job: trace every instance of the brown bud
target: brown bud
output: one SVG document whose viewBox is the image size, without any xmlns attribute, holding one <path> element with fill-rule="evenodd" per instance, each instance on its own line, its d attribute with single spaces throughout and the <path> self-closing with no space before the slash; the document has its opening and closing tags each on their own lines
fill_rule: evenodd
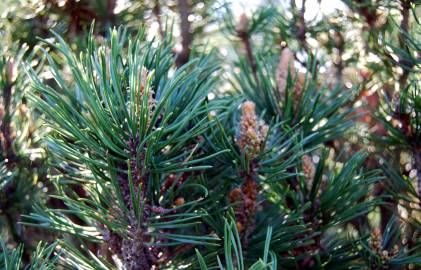
<svg viewBox="0 0 421 270">
<path fill-rule="evenodd" d="M 395 257 L 399 252 L 399 246 L 395 244 L 392 249 L 391 253 L 391 257 Z"/>
<path fill-rule="evenodd" d="M 372 233 L 372 237 L 377 239 L 380 238 L 381 238 L 381 232 L 379 228 L 375 228 Z"/>
<path fill-rule="evenodd" d="M 295 90 L 294 97 L 294 108 L 298 108 L 298 106 L 303 94 L 303 88 L 306 78 L 306 74 L 302 73 L 298 73 L 297 75 L 296 82 L 294 90 Z"/>
<path fill-rule="evenodd" d="M 248 16 L 244 13 L 243 12 L 240 16 L 239 21 L 237 25 L 236 30 L 239 35 L 245 35 L 243 34 L 247 33 L 249 25 L 249 20 Z"/>
<path fill-rule="evenodd" d="M 382 242 L 382 237 L 381 232 L 379 228 L 376 228 L 372 231 L 370 241 L 370 246 L 374 251 L 378 252 L 381 250 Z"/>
<path fill-rule="evenodd" d="M 240 232 L 242 232 L 244 228 L 242 224 L 239 222 L 237 222 L 236 225 L 238 232 L 242 233 Z"/>
<path fill-rule="evenodd" d="M 229 199 L 230 203 L 234 203 L 235 202 L 239 200 L 237 199 L 240 199 L 242 192 L 240 188 L 236 188 L 232 190 L 231 190 L 229 194 Z"/>
<path fill-rule="evenodd" d="M 312 185 L 316 170 L 315 166 L 312 161 L 311 157 L 308 155 L 304 155 L 302 158 L 302 162 L 303 172 L 306 183 L 306 185 L 309 191 L 311 189 Z"/>
<path fill-rule="evenodd" d="M 258 120 L 255 110 L 256 104 L 250 101 L 247 101 L 242 104 L 242 116 L 240 122 L 240 136 L 238 139 L 237 144 L 241 150 L 247 154 L 249 158 L 253 158 L 258 155 L 261 149 L 262 144 L 266 137 L 268 129 L 267 125 L 265 124 L 263 120 Z"/>
<path fill-rule="evenodd" d="M 285 89 L 287 84 L 288 72 L 289 70 L 291 73 L 291 75 L 293 79 L 295 75 L 294 56 L 294 55 L 292 51 L 287 47 L 282 50 L 276 73 L 276 78 L 278 86 L 278 91 L 280 92 L 280 96 L 283 97 L 285 96 Z"/>
<path fill-rule="evenodd" d="M 369 79 L 371 75 L 371 72 L 367 70 L 363 70 L 359 71 L 360 76 L 364 79 Z"/>
<path fill-rule="evenodd" d="M 175 201 L 175 203 L 174 201 L 175 206 L 180 206 L 185 204 L 185 199 L 182 197 L 178 197 Z"/>
<path fill-rule="evenodd" d="M 380 255 L 382 259 L 382 260 L 386 261 L 390 259 L 389 254 L 387 250 L 383 250 L 380 254 Z"/>
<path fill-rule="evenodd" d="M 250 101 L 247 101 L 242 104 L 242 109 L 243 115 L 252 116 L 256 115 L 255 114 L 255 107 L 256 107 L 254 102 Z"/>
<path fill-rule="evenodd" d="M 18 107 L 19 114 L 23 116 L 24 115 L 29 111 L 28 107 L 24 104 L 20 104 Z"/>
</svg>

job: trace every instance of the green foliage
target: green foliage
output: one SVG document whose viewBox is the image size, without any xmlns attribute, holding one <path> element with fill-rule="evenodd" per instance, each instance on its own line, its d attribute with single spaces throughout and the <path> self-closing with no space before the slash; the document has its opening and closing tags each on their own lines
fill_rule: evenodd
<svg viewBox="0 0 421 270">
<path fill-rule="evenodd" d="M 0 269 L 262 269 L 414 269 L 420 266 L 421 122 L 419 36 L 418 4 L 411 0 L 391 1 L 344 1 L 346 8 L 333 14 L 318 14 L 314 21 L 306 18 L 309 6 L 291 1 L 285 9 L 275 5 L 263 5 L 248 15 L 230 9 L 229 3 L 207 1 L 132 1 L 118 13 L 114 13 L 115 1 L 89 1 L 39 2 L 45 8 L 24 19 L 19 16 L 27 10 L 8 9 L 9 22 L 0 24 L 1 31 L 14 38 L 19 45 L 29 41 L 31 50 L 23 49 L 17 53 L 5 46 L 0 58 L 0 215 L 3 221 L 0 260 Z M 156 20 L 159 37 L 153 38 L 142 26 Z M 10 26 L 24 20 L 23 28 L 35 29 L 32 36 Z M 175 30 L 180 30 L 182 50 L 176 52 L 176 47 Z M 203 47 L 210 34 L 219 38 Z M 214 31 L 215 19 L 220 19 L 221 31 Z M 41 34 L 36 31 L 38 22 L 43 23 Z M 88 31 L 87 22 L 97 19 Z M 111 27 L 122 22 L 126 27 Z M 35 42 L 35 34 L 43 38 Z M 41 188 L 49 193 L 46 199 Z M 43 232 L 54 233 L 47 238 Z"/>
<path fill-rule="evenodd" d="M 21 219 L 20 215 L 30 213 L 34 201 L 44 201 L 45 197 L 42 189 L 46 184 L 46 175 L 45 158 L 40 137 L 43 133 L 37 114 L 30 108 L 31 104 L 24 96 L 29 81 L 22 68 L 22 60 L 25 56 L 37 73 L 42 67 L 42 59 L 33 60 L 37 52 L 27 53 L 27 47 L 23 47 L 18 51 L 14 50 L 14 46 L 1 46 L 0 51 L 0 237 L 9 244 L 13 245 L 26 244 L 25 255 L 36 247 L 39 238 L 26 239 L 25 230 L 22 225 L 18 223 Z"/>
<path fill-rule="evenodd" d="M 278 28 L 276 20 L 281 16 L 276 9 L 263 8 L 255 13 L 249 20 L 246 34 L 247 40 L 243 39 L 235 29 L 235 23 L 232 11 L 228 8 L 225 26 L 229 34 L 237 36 L 241 42 L 236 50 L 237 57 L 232 64 L 240 71 L 232 73 L 232 82 L 233 88 L 250 100 L 254 102 L 267 121 L 275 119 L 283 122 L 285 128 L 295 130 L 292 134 L 301 133 L 305 137 L 309 136 L 306 147 L 316 146 L 322 143 L 329 143 L 336 139 L 350 129 L 352 125 L 352 114 L 354 110 L 350 105 L 358 93 L 357 89 L 345 89 L 343 85 L 339 84 L 332 85 L 327 83 L 320 84 L 317 79 L 319 75 L 317 71 L 319 63 L 313 56 L 303 63 L 306 73 L 301 74 L 294 69 L 294 65 L 290 66 L 285 79 L 285 85 L 280 83 L 277 73 L 279 68 L 282 46 L 273 46 L 280 32 L 268 32 L 268 29 Z M 246 49 L 248 45 L 253 49 L 252 56 L 249 51 L 244 55 L 242 46 Z M 290 29 L 285 26 L 280 29 Z M 265 42 L 259 42 L 261 38 Z M 281 85 L 286 89 L 280 89 Z M 280 35 L 285 39 L 285 35 Z M 288 69 L 287 65 L 284 69 Z"/>
<path fill-rule="evenodd" d="M 369 241 L 365 240 L 362 241 L 362 248 L 360 252 L 364 260 L 366 266 L 372 269 L 399 268 L 408 265 L 420 264 L 421 256 L 415 252 L 416 249 L 403 249 L 399 247 L 401 240 L 403 228 L 400 228 L 394 225 L 396 216 L 389 221 L 381 239 L 379 248 L 373 248 L 373 235 Z"/>
<path fill-rule="evenodd" d="M 236 226 L 234 221 L 229 222 L 225 219 L 224 234 L 224 253 L 225 257 L 222 261 L 218 256 L 217 258 L 218 264 L 220 270 L 227 269 L 231 270 L 238 269 L 240 270 L 243 269 L 261 270 L 266 269 L 277 269 L 277 262 L 276 255 L 269 250 L 271 242 L 272 230 L 271 226 L 267 230 L 263 257 L 246 269 L 241 245 L 241 240 Z M 209 269 L 206 264 L 204 259 L 198 250 L 196 252 L 201 270 L 205 270 Z M 221 263 L 224 262 L 225 266 Z"/>
<path fill-rule="evenodd" d="M 3 241 L 0 240 L 1 253 L 0 254 L 0 269 L 5 270 L 16 270 L 20 269 L 31 270 L 50 270 L 57 269 L 58 261 L 59 257 L 54 254 L 56 246 L 56 244 L 54 243 L 50 245 L 44 244 L 46 243 L 39 242 L 36 249 L 32 255 L 32 259 L 30 264 L 24 265 L 22 261 L 23 251 L 23 246 L 19 246 L 18 248 L 11 250 L 8 249 Z"/>
<path fill-rule="evenodd" d="M 111 238 L 119 238 L 124 243 L 131 241 L 144 249 L 166 247 L 171 247 L 178 244 L 196 244 L 213 245 L 217 239 L 211 236 L 189 233 L 188 228 L 199 226 L 198 221 L 207 214 L 201 203 L 208 194 L 205 187 L 188 179 L 176 190 L 172 188 L 164 193 L 160 191 L 170 174 L 188 173 L 211 168 L 205 161 L 225 151 L 204 155 L 194 152 L 202 143 L 195 139 L 214 124 L 207 121 L 205 102 L 207 93 L 214 82 L 215 66 L 210 62 L 211 56 L 195 60 L 175 71 L 171 69 L 172 59 L 171 52 L 166 43 L 154 48 L 151 42 L 145 42 L 142 31 L 127 44 L 126 32 L 121 29 L 111 33 L 111 39 L 107 45 L 98 47 L 90 36 L 87 51 L 78 58 L 60 37 L 56 36 L 58 44 L 48 44 L 60 52 L 65 58 L 75 84 L 67 85 L 51 57 L 46 55 L 59 88 L 54 90 L 42 82 L 33 70 L 28 70 L 36 92 L 30 97 L 49 118 L 52 131 L 49 137 L 49 146 L 56 160 L 56 168 L 62 172 L 54 178 L 59 193 L 54 197 L 62 201 L 66 207 L 58 213 L 57 209 L 39 208 L 37 212 L 29 216 L 37 226 L 61 231 L 77 238 L 99 243 L 106 240 L 104 234 L 109 234 Z M 175 199 L 186 192 L 190 193 L 189 200 L 174 208 Z M 83 184 L 85 194 L 78 193 L 70 187 Z M 91 259 L 87 264 L 95 270 L 99 264 Z M 104 267 L 109 267 L 111 262 L 104 262 Z M 140 258 L 139 264 L 148 263 Z M 71 217 L 77 218 L 79 222 L 74 222 Z"/>
</svg>

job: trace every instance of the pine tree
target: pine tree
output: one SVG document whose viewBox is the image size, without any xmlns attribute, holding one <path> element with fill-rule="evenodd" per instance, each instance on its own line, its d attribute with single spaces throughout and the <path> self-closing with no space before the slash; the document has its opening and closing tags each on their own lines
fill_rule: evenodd
<svg viewBox="0 0 421 270">
<path fill-rule="evenodd" d="M 216 13 L 223 38 L 229 41 L 230 47 L 221 49 L 193 48 L 186 41 L 187 57 L 173 52 L 175 42 L 169 29 L 160 28 L 159 38 L 149 40 L 145 27 L 135 32 L 132 27 L 112 28 L 100 39 L 92 23 L 84 45 L 75 49 L 66 38 L 52 31 L 51 38 L 41 40 L 40 50 L 26 55 L 20 54 L 26 61 L 14 87 L 13 106 L 28 104 L 41 119 L 48 134 L 41 134 L 48 160 L 39 167 L 48 172 L 49 198 L 34 198 L 32 210 L 27 207 L 17 210 L 17 225 L 52 233 L 55 239 L 44 239 L 32 251 L 24 240 L 14 246 L 1 241 L 0 268 L 11 269 L 295 269 L 416 269 L 421 267 L 420 233 L 421 159 L 420 41 L 419 3 L 410 0 L 392 1 L 343 1 L 346 8 L 317 20 L 305 19 L 309 7 L 305 0 L 298 7 L 295 0 L 285 9 L 275 4 L 260 7 L 251 13 L 238 15 L 227 5 Z M 22 122 L 6 107 L 10 80 L 10 62 L 4 57 L 2 69 L 3 108 L 2 133 L 1 188 L 13 182 L 30 190 L 15 191 L 18 197 L 38 190 L 16 174 L 34 175 L 26 150 L 44 146 L 27 138 L 8 140 L 8 130 Z M 15 166 L 10 166 L 10 154 L 21 153 Z M 156 0 L 153 12 L 160 18 L 160 2 Z M 178 6 L 198 4 L 179 0 Z"/>
<path fill-rule="evenodd" d="M 174 52 L 178 56 L 176 61 L 178 66 L 185 64 L 189 59 L 190 55 L 195 52 L 195 47 L 203 47 L 202 41 L 206 27 L 216 19 L 212 12 L 218 7 L 213 1 L 196 1 L 180 0 L 174 1 L 152 0 L 129 0 L 125 1 L 109 0 L 59 0 L 19 1 L 7 0 L 5 5 L 0 4 L 0 9 L 4 10 L 0 18 L 0 30 L 6 34 L 8 38 L 21 44 L 25 44 L 32 48 L 38 44 L 38 38 L 49 38 L 51 29 L 58 33 L 69 43 L 72 48 L 84 48 L 86 38 L 92 21 L 95 21 L 94 34 L 100 38 L 108 38 L 109 28 L 122 25 L 131 30 L 137 30 L 140 24 L 147 28 L 158 27 L 157 36 L 163 37 L 170 34 L 168 29 L 179 29 L 178 46 L 174 46 Z"/>
<path fill-rule="evenodd" d="M 59 89 L 54 90 L 43 84 L 33 71 L 29 70 L 37 94 L 30 96 L 39 108 L 50 117 L 50 125 L 53 130 L 49 142 L 57 161 L 60 176 L 56 178 L 59 198 L 67 208 L 61 210 L 37 207 L 38 211 L 30 216 L 40 226 L 73 235 L 76 246 L 67 241 L 60 244 L 69 248 L 62 253 L 74 266 L 83 264 L 94 269 L 121 264 L 130 269 L 149 269 L 165 263 L 180 264 L 177 259 L 183 255 L 187 246 L 192 244 L 215 245 L 218 239 L 201 230 L 199 221 L 206 213 L 201 206 L 207 195 L 206 188 L 190 179 L 187 175 L 210 168 L 205 161 L 225 151 L 205 155 L 199 150 L 202 143 L 200 136 L 214 124 L 208 121 L 205 102 L 207 93 L 215 81 L 215 67 L 211 60 L 211 56 L 198 59 L 169 75 L 174 58 L 167 44 L 154 48 L 151 42 L 144 41 L 144 31 L 128 42 L 128 37 L 122 29 L 112 31 L 110 43 L 99 47 L 90 35 L 88 50 L 78 58 L 58 35 L 59 44 L 50 44 L 61 52 L 72 73 L 74 85 L 67 85 L 52 59 L 47 55 L 52 71 L 55 75 Z M 82 185 L 81 193 L 70 192 L 73 185 Z M 84 252 L 74 253 L 79 245 L 84 246 Z M 174 257 L 174 252 L 181 253 Z"/>
<path fill-rule="evenodd" d="M 35 201 L 43 201 L 47 200 L 45 193 L 50 187 L 47 181 L 47 171 L 45 155 L 40 138 L 43 136 L 44 130 L 41 126 L 38 116 L 25 96 L 29 81 L 22 67 L 22 61 L 24 57 L 29 61 L 35 57 L 35 53 L 26 54 L 27 50 L 26 46 L 16 52 L 15 46 L 3 46 L 0 52 L 0 171 L 0 232 L 1 238 L 11 246 L 15 248 L 25 243 L 26 249 L 19 251 L 27 262 L 30 254 L 37 245 L 39 240 L 43 239 L 42 233 L 33 229 L 23 227 L 20 223 L 22 214 L 29 214 Z M 31 63 L 37 72 L 42 68 L 42 64 L 39 60 Z M 41 237 L 27 237 L 32 233 L 37 233 Z"/>
</svg>

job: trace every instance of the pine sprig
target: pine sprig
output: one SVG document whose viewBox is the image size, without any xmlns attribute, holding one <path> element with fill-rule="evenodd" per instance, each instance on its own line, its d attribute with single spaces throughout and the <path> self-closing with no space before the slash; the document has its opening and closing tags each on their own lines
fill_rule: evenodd
<svg viewBox="0 0 421 270">
<path fill-rule="evenodd" d="M 238 270 L 247 269 L 259 270 L 268 269 L 277 269 L 277 257 L 270 249 L 272 233 L 272 228 L 270 227 L 267 229 L 266 238 L 263 249 L 263 258 L 259 259 L 249 267 L 245 267 L 246 263 L 245 263 L 242 249 L 240 236 L 234 221 L 229 222 L 225 219 L 224 234 L 224 259 L 220 259 L 218 255 L 217 260 L 219 269 L 231 269 L 229 270 L 240 269 Z M 205 259 L 197 249 L 196 252 L 199 266 L 201 270 L 205 270 L 209 269 L 206 263 Z"/>
<path fill-rule="evenodd" d="M 4 240 L 0 240 L 0 269 L 5 270 L 16 270 L 20 269 L 31 270 L 50 270 L 57 269 L 56 267 L 60 265 L 58 261 L 59 257 L 55 250 L 57 243 L 55 243 L 48 245 L 45 243 L 39 242 L 36 249 L 32 255 L 30 264 L 24 265 L 22 258 L 23 254 L 23 247 L 24 246 L 20 245 L 16 248 L 12 250 L 8 249 L 3 241 Z"/>
<path fill-rule="evenodd" d="M 43 83 L 29 67 L 27 71 L 32 80 L 34 92 L 30 97 L 45 114 L 52 129 L 49 139 L 50 148 L 57 159 L 56 166 L 62 173 L 54 177 L 59 192 L 54 198 L 62 202 L 65 207 L 61 209 L 38 208 L 37 212 L 27 217 L 35 225 L 69 234 L 78 239 L 102 244 L 96 248 L 103 252 L 96 261 L 105 265 L 121 263 L 131 269 L 146 269 L 170 259 L 167 255 L 177 250 L 176 245 L 214 245 L 218 239 L 212 236 L 187 233 L 187 228 L 197 227 L 199 220 L 208 214 L 200 208 L 201 202 L 207 195 L 206 187 L 193 182 L 195 172 L 212 168 L 205 162 L 224 152 L 224 149 L 206 156 L 195 150 L 202 144 L 196 139 L 214 124 L 207 119 L 205 104 L 207 93 L 216 79 L 212 76 L 216 69 L 208 57 L 195 60 L 173 71 L 173 58 L 166 42 L 157 47 L 144 40 L 142 31 L 126 44 L 128 37 L 123 28 L 111 31 L 109 43 L 98 47 L 91 36 L 88 40 L 87 51 L 77 57 L 60 36 L 56 35 L 57 44 L 44 41 L 61 53 L 69 68 L 74 85 L 65 83 L 64 75 L 59 71 L 53 59 L 46 54 L 59 88 L 54 89 Z M 187 179 L 168 190 L 161 189 L 174 174 L 184 174 Z M 84 253 L 72 253 L 71 249 L 67 249 L 70 258 L 91 262 Z M 110 261 L 109 252 L 119 255 Z M 188 193 L 187 202 L 181 196 Z"/>
</svg>

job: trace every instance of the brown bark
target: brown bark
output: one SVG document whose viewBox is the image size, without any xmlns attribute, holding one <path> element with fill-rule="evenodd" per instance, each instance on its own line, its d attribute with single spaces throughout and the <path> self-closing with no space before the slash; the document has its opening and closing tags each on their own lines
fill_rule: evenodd
<svg viewBox="0 0 421 270">
<path fill-rule="evenodd" d="M 247 58 L 251 67 L 253 75 L 254 78 L 258 87 L 259 87 L 259 81 L 257 73 L 257 66 L 253 53 L 250 40 L 248 34 L 247 34 L 240 36 L 241 39 L 246 51 Z"/>
<path fill-rule="evenodd" d="M 178 54 L 176 60 L 176 64 L 178 68 L 188 62 L 190 56 L 191 50 L 191 45 L 193 40 L 193 36 L 192 32 L 191 23 L 188 18 L 192 13 L 192 5 L 190 0 L 178 0 L 177 8 L 179 13 L 180 19 L 180 26 L 182 42 L 182 49 Z"/>
<path fill-rule="evenodd" d="M 402 0 L 401 3 L 401 12 L 402 18 L 400 26 L 401 30 L 405 33 L 407 33 L 409 28 L 410 6 L 410 0 Z M 399 59 L 399 65 L 403 68 L 403 72 L 399 78 L 399 82 L 401 89 L 405 88 L 409 74 L 409 69 L 412 65 L 412 63 L 407 60 L 403 59 Z M 405 43 L 406 43 L 404 34 L 400 33 L 398 39 L 399 37 L 399 43 L 402 50 L 405 50 L 406 46 Z"/>
<path fill-rule="evenodd" d="M 159 29 L 159 33 L 162 39 L 163 38 L 165 37 L 162 23 L 161 18 L 161 6 L 159 0 L 155 0 L 154 2 L 154 6 L 152 10 L 153 13 L 156 17 Z"/>
<path fill-rule="evenodd" d="M 1 122 L 0 127 L 0 141 L 2 145 L 3 150 L 5 153 L 5 158 L 9 159 L 11 164 L 15 156 L 12 147 L 13 143 L 12 132 L 10 125 L 11 117 L 12 95 L 12 84 L 8 84 L 3 90 L 3 109 Z"/>
</svg>

